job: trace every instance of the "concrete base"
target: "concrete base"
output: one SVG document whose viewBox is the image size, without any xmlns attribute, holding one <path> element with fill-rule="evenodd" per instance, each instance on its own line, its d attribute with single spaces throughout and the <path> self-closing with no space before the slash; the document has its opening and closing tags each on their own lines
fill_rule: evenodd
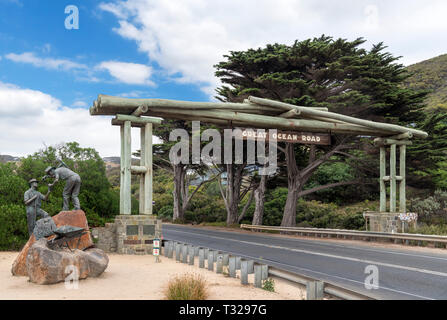
<svg viewBox="0 0 447 320">
<path fill-rule="evenodd" d="M 115 222 L 106 224 L 106 226 L 102 228 L 96 228 L 91 232 L 95 240 L 95 245 L 106 252 L 115 252 L 121 254 L 141 255 L 148 254 L 152 254 L 153 242 L 154 239 L 161 239 L 162 231 L 162 221 L 157 219 L 152 215 L 119 215 L 115 217 Z"/>
<path fill-rule="evenodd" d="M 395 233 L 402 232 L 402 223 L 399 218 L 399 213 L 379 212 L 366 212 L 362 214 L 366 220 L 367 228 L 368 231 L 379 232 L 384 232 Z"/>
</svg>

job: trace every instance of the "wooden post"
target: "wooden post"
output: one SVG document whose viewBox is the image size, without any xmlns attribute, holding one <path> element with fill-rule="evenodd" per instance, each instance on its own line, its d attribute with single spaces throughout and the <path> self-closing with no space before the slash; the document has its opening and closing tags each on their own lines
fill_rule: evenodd
<svg viewBox="0 0 447 320">
<path fill-rule="evenodd" d="M 144 176 L 144 194 L 145 192 L 144 200 L 145 204 L 144 205 L 144 214 L 148 215 L 152 215 L 153 211 L 152 205 L 152 201 L 153 194 L 152 196 L 153 184 L 153 169 L 152 165 L 153 157 L 152 152 L 153 154 L 152 145 L 152 132 L 153 126 L 151 122 L 145 125 L 144 133 L 145 137 L 145 159 L 144 161 L 147 168 L 147 172 Z"/>
<path fill-rule="evenodd" d="M 236 257 L 229 257 L 229 276 L 235 278 L 236 276 Z"/>
<path fill-rule="evenodd" d="M 386 150 L 384 146 L 380 147 L 380 212 L 386 212 L 386 187 L 385 182 L 383 179 L 386 174 Z"/>
<path fill-rule="evenodd" d="M 123 151 L 123 166 L 121 169 L 123 172 L 123 194 L 122 192 L 123 197 L 120 199 L 123 203 L 123 210 L 122 214 L 127 215 L 131 215 L 131 121 L 124 121 L 124 132 L 123 136 L 124 140 Z"/>
<path fill-rule="evenodd" d="M 406 168 L 406 145 L 401 145 L 400 148 L 400 171 L 399 173 L 402 178 L 400 182 L 399 199 L 400 200 L 399 211 L 402 213 L 406 213 L 406 172 L 405 174 Z"/>
<path fill-rule="evenodd" d="M 142 216 L 145 212 L 145 174 L 141 174 L 140 177 L 139 201 L 139 212 Z M 140 128 L 140 165 L 141 167 L 145 167 L 147 165 L 145 161 L 146 160 L 145 153 L 146 155 L 145 131 L 145 127 Z"/>
<path fill-rule="evenodd" d="M 120 215 L 124 215 L 124 172 L 125 164 L 124 160 L 125 156 L 124 157 L 125 152 L 125 148 L 124 146 L 125 142 L 124 131 L 124 125 L 120 125 L 120 140 L 121 144 L 120 165 L 120 211 Z"/>
<path fill-rule="evenodd" d="M 391 144 L 390 159 L 390 212 L 396 212 L 396 160 L 396 146 L 394 143 L 392 146 Z"/>
</svg>

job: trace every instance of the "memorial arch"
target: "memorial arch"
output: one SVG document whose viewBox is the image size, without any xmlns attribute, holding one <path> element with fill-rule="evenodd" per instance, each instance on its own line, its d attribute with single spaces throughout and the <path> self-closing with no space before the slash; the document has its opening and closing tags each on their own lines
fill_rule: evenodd
<svg viewBox="0 0 447 320">
<path fill-rule="evenodd" d="M 374 143 L 380 150 L 380 212 L 366 212 L 365 217 L 370 221 L 371 231 L 392 231 L 396 226 L 398 214 L 406 212 L 406 177 L 405 172 L 406 146 L 412 144 L 412 139 L 424 139 L 429 135 L 422 131 L 397 125 L 366 120 L 331 112 L 324 108 L 303 107 L 256 97 L 250 97 L 242 103 L 193 102 L 158 99 L 130 99 L 103 95 L 99 95 L 90 110 L 91 116 L 113 116 L 112 125 L 121 127 L 121 176 L 120 215 L 127 216 L 131 214 L 130 181 L 132 174 L 140 175 L 140 215 L 152 216 L 152 127 L 162 123 L 162 119 L 170 119 L 199 121 L 226 128 L 240 127 L 245 128 L 286 130 L 285 140 L 301 136 L 301 143 L 322 143 L 322 138 L 315 138 L 321 135 L 344 134 L 374 138 Z M 131 166 L 131 127 L 141 127 L 141 166 Z M 389 173 L 386 172 L 387 150 L 389 148 Z M 387 182 L 391 188 L 387 195 Z M 387 198 L 391 204 L 387 209 Z M 400 166 L 397 171 L 397 158 Z"/>
</svg>

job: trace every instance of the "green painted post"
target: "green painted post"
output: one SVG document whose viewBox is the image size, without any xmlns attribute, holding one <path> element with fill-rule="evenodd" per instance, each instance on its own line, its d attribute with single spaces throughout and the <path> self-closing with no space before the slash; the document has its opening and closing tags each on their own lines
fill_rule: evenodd
<svg viewBox="0 0 447 320">
<path fill-rule="evenodd" d="M 396 212 L 396 160 L 396 146 L 394 143 L 392 146 L 391 144 L 390 161 L 390 212 Z"/>
<path fill-rule="evenodd" d="M 139 200 L 139 211 L 140 215 L 144 214 L 145 212 L 145 175 L 141 173 L 140 177 L 140 181 Z M 145 151 L 146 147 L 145 138 L 145 129 L 143 126 L 140 130 L 140 166 L 144 167 L 145 165 L 146 167 L 145 158 Z"/>
<path fill-rule="evenodd" d="M 153 211 L 152 205 L 153 193 L 152 195 L 153 187 L 153 170 L 152 165 L 153 157 L 152 152 L 153 154 L 152 145 L 152 132 L 153 126 L 151 122 L 145 125 L 144 133 L 145 137 L 145 165 L 148 169 L 144 177 L 144 189 L 145 193 L 144 200 L 145 204 L 144 205 L 144 214 L 148 215 L 152 215 Z"/>
<path fill-rule="evenodd" d="M 131 215 L 131 121 L 125 121 L 124 124 L 124 166 L 122 169 L 124 170 L 123 175 L 124 180 L 123 185 L 123 215 Z"/>
<path fill-rule="evenodd" d="M 386 212 L 386 187 L 385 182 L 383 179 L 386 174 L 386 151 L 385 147 L 380 147 L 380 212 Z"/>
<path fill-rule="evenodd" d="M 406 160 L 406 146 L 401 144 L 400 149 L 400 175 L 403 179 L 400 181 L 399 200 L 400 200 L 399 211 L 402 213 L 406 213 Z"/>
<path fill-rule="evenodd" d="M 120 215 L 124 215 L 124 167 L 125 169 L 124 156 L 125 149 L 124 145 L 125 143 L 124 132 L 124 125 L 120 125 L 120 140 L 121 144 L 120 165 Z"/>
</svg>

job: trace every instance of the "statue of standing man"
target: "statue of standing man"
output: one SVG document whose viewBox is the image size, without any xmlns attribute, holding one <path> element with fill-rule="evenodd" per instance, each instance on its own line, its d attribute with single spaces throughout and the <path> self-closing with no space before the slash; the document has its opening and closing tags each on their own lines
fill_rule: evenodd
<svg viewBox="0 0 447 320">
<path fill-rule="evenodd" d="M 30 236 L 32 235 L 36 224 L 37 217 L 47 218 L 49 215 L 48 213 L 41 209 L 42 200 L 46 201 L 50 193 L 50 188 L 45 196 L 37 190 L 38 182 L 36 179 L 32 179 L 29 181 L 30 189 L 25 192 L 24 196 L 24 200 L 26 208 L 28 229 L 29 235 Z"/>
<path fill-rule="evenodd" d="M 48 185 L 51 189 L 59 180 L 66 180 L 66 184 L 63 193 L 63 211 L 69 211 L 69 201 L 71 196 L 74 207 L 74 210 L 80 210 L 80 204 L 78 196 L 80 191 L 81 179 L 79 175 L 71 170 L 65 167 L 59 167 L 57 168 L 53 167 L 49 167 L 44 171 L 47 175 L 55 179 L 53 183 Z"/>
</svg>

